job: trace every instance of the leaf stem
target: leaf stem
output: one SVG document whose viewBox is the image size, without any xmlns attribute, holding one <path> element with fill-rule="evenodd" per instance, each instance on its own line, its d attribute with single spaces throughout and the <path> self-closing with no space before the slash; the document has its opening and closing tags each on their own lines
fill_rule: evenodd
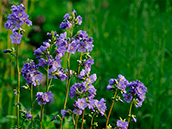
<svg viewBox="0 0 172 129">
<path fill-rule="evenodd" d="M 80 64 L 78 68 L 77 79 L 77 84 L 79 81 L 79 76 L 80 68 Z M 80 59 L 81 62 L 82 60 L 82 56 L 83 52 L 81 52 Z"/>
<path fill-rule="evenodd" d="M 134 102 L 133 100 L 130 105 L 130 107 L 128 117 L 128 127 L 126 128 L 129 128 L 129 126 L 131 115 L 132 106 Z"/>
<path fill-rule="evenodd" d="M 92 116 L 91 123 L 90 129 L 92 129 L 93 122 L 93 118 Z"/>
<path fill-rule="evenodd" d="M 66 87 L 66 93 L 64 105 L 63 111 L 64 110 L 66 109 L 66 105 L 68 97 L 69 90 L 70 80 L 70 53 L 68 53 L 67 61 L 68 63 L 68 77 Z M 62 129 L 63 117 L 63 115 L 61 121 L 60 125 L 60 129 Z"/>
<path fill-rule="evenodd" d="M 18 58 L 19 52 L 19 44 L 17 44 L 17 48 L 16 57 L 16 63 L 17 75 L 18 79 L 17 84 L 18 82 L 17 93 L 17 104 L 18 102 L 17 107 L 17 129 L 19 129 L 19 117 L 20 119 L 19 112 L 19 105 L 20 91 L 20 77 L 19 64 Z"/>
<path fill-rule="evenodd" d="M 40 129 L 42 129 L 42 125 L 43 113 L 43 105 L 41 105 L 41 111 L 40 124 Z"/>
<path fill-rule="evenodd" d="M 49 82 L 48 79 L 49 69 L 49 65 L 47 65 L 47 75 L 46 79 L 47 79 L 46 92 L 48 92 L 48 85 L 49 87 L 48 82 Z"/>
<path fill-rule="evenodd" d="M 31 84 L 31 116 L 32 114 L 31 123 L 31 128 L 33 129 L 33 84 Z"/>
<path fill-rule="evenodd" d="M 77 125 L 79 117 L 78 113 L 76 116 L 75 127 L 75 129 L 77 129 Z"/>
<path fill-rule="evenodd" d="M 83 129 L 83 125 L 84 121 L 85 110 L 83 110 L 82 117 L 81 129 Z"/>
<path fill-rule="evenodd" d="M 107 129 L 109 119 L 113 108 L 114 103 L 114 99 L 112 101 L 112 102 L 109 112 L 106 122 L 106 129 Z M 114 98 L 115 98 L 117 94 L 117 88 L 115 92 L 113 99 Z"/>
</svg>

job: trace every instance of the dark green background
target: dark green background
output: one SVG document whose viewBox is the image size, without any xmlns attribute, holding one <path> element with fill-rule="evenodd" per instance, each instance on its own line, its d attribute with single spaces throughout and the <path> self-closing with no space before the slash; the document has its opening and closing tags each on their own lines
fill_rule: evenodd
<svg viewBox="0 0 172 129">
<path fill-rule="evenodd" d="M 21 67 L 27 58 L 34 58 L 33 54 L 33 50 L 38 47 L 47 39 L 46 34 L 47 31 L 55 30 L 59 33 L 63 32 L 63 30 L 59 29 L 59 25 L 63 19 L 64 14 L 68 12 L 74 8 L 83 19 L 83 23 L 79 28 L 75 28 L 75 30 L 86 30 L 89 35 L 94 38 L 94 48 L 91 54 L 95 61 L 95 63 L 92 67 L 92 73 L 96 73 L 98 78 L 94 85 L 97 90 L 97 95 L 95 96 L 99 99 L 103 97 L 107 100 L 107 106 L 109 110 L 111 102 L 112 93 L 106 90 L 106 87 L 110 78 L 117 78 L 118 74 L 122 74 L 130 81 L 138 79 L 143 82 L 148 89 L 145 100 L 142 107 L 136 108 L 134 107 L 132 112 L 137 116 L 137 123 L 131 122 L 131 129 L 168 129 L 172 128 L 171 119 L 172 121 L 172 44 L 172 0 L 90 0 L 86 1 L 82 0 L 65 1 L 59 0 L 30 0 L 28 3 L 27 10 L 33 23 L 32 27 L 27 27 L 28 38 L 23 38 L 24 41 L 20 51 L 21 52 L 20 61 Z M 0 127 L 9 128 L 15 123 L 11 119 L 16 119 L 11 115 L 15 114 L 15 107 L 12 107 L 14 100 L 13 90 L 16 86 L 16 78 L 14 69 L 15 64 L 15 60 L 8 55 L 3 54 L 2 51 L 8 47 L 13 47 L 7 41 L 7 30 L 3 27 L 9 13 L 10 6 L 9 3 L 14 4 L 14 0 L 9 2 L 10 3 L 2 2 L 1 7 L 3 6 L 3 11 L 1 11 L 3 21 L 1 25 L 2 29 L 0 33 L 0 87 Z M 45 112 L 47 116 L 44 123 L 46 124 L 45 128 L 55 128 L 54 123 L 48 121 L 53 117 L 52 113 L 56 114 L 62 109 L 65 96 L 65 82 L 57 81 L 53 81 L 54 86 L 52 89 L 54 96 L 54 103 L 46 107 L 47 111 Z M 115 103 L 110 120 L 110 124 L 114 127 L 118 118 L 120 117 L 127 118 L 129 108 L 129 104 Z M 30 108 L 30 95 L 29 91 L 22 89 L 21 92 L 21 102 L 26 108 Z M 102 129 L 105 125 L 105 116 L 94 119 L 100 123 L 98 128 Z M 71 67 L 75 68 L 76 60 L 80 58 L 77 56 L 72 56 L 71 63 Z M 72 106 L 74 99 L 69 99 L 67 108 L 73 108 Z M 40 108 L 39 106 L 35 104 L 34 111 L 39 112 Z M 86 116 L 87 120 L 87 126 L 84 128 L 89 128 L 90 118 Z M 25 84 L 25 82 L 22 78 L 21 86 Z M 66 62 L 64 61 L 61 63 L 66 67 Z M 66 122 L 66 128 L 68 128 L 68 122 Z M 57 127 L 59 121 L 56 119 Z M 72 79 L 71 85 L 75 82 Z M 41 87 L 44 89 L 44 82 Z"/>
</svg>

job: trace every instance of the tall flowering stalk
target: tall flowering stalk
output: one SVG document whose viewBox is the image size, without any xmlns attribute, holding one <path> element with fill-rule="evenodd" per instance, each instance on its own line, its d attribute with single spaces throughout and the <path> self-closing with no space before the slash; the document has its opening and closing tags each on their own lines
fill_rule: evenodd
<svg viewBox="0 0 172 129">
<path fill-rule="evenodd" d="M 19 106 L 20 100 L 19 102 L 20 96 L 20 71 L 18 58 L 19 56 L 19 48 L 21 41 L 21 40 L 23 33 L 23 29 L 21 27 L 25 22 L 28 26 L 32 25 L 32 22 L 29 20 L 28 19 L 29 16 L 25 13 L 25 8 L 22 3 L 18 6 L 12 5 L 11 8 L 12 6 L 11 12 L 12 10 L 12 14 L 9 14 L 8 20 L 5 24 L 5 28 L 6 26 L 7 30 L 10 29 L 12 29 L 13 35 L 10 36 L 11 39 L 13 44 L 14 43 L 17 44 L 16 49 L 16 64 L 17 76 L 18 80 L 17 78 L 17 85 L 18 83 L 16 90 L 17 88 L 17 93 L 16 91 L 17 97 L 17 128 L 19 129 L 20 125 L 19 127 L 19 117 L 20 119 L 19 112 Z M 14 51 L 8 51 L 8 49 L 3 51 L 6 53 L 8 52 L 10 53 Z"/>
<path fill-rule="evenodd" d="M 126 119 L 119 118 L 121 119 L 117 121 L 117 127 L 121 129 L 125 129 L 129 128 L 130 119 L 132 118 L 133 121 L 136 122 L 136 116 L 132 114 L 131 113 L 133 104 L 137 107 L 141 107 L 142 104 L 145 98 L 145 95 L 147 91 L 147 89 L 142 82 L 138 81 L 138 80 L 130 82 L 127 81 L 124 76 L 120 75 L 118 75 L 118 79 L 110 79 L 109 81 L 109 85 L 107 86 L 107 90 L 110 90 L 115 91 L 114 98 L 113 98 L 111 106 L 109 112 L 106 122 L 106 129 L 107 129 L 111 126 L 109 125 L 108 124 L 108 120 L 109 120 L 113 105 L 114 101 L 114 99 L 118 101 L 118 100 L 122 102 L 124 101 L 128 103 L 130 103 L 130 105 L 128 117 L 128 121 L 124 120 Z M 121 97 L 123 97 L 123 99 L 122 101 Z"/>
</svg>

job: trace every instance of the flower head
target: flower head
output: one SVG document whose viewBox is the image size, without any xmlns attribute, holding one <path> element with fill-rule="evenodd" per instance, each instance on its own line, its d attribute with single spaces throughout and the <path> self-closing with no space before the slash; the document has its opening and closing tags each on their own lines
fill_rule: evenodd
<svg viewBox="0 0 172 129">
<path fill-rule="evenodd" d="M 128 124 L 129 123 L 124 120 L 118 120 L 117 123 L 117 127 L 120 129 L 127 129 L 128 125 Z"/>
<path fill-rule="evenodd" d="M 16 32 L 14 32 L 14 34 L 10 36 L 10 37 L 12 41 L 12 43 L 15 43 L 20 44 L 21 42 L 22 35 Z"/>
<path fill-rule="evenodd" d="M 45 104 L 50 101 L 53 97 L 53 93 L 52 95 L 51 91 L 49 91 L 44 93 L 42 92 L 37 92 L 37 95 L 35 96 L 37 99 L 39 105 Z"/>
<path fill-rule="evenodd" d="M 29 113 L 27 113 L 26 116 L 28 120 L 32 118 L 32 115 Z"/>
</svg>

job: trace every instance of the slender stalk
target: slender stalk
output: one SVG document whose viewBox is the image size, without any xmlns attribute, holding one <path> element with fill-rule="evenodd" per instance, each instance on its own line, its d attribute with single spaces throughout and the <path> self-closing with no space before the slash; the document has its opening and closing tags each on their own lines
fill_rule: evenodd
<svg viewBox="0 0 172 129">
<path fill-rule="evenodd" d="M 84 121 L 85 110 L 83 110 L 82 117 L 81 129 L 83 129 L 83 125 Z"/>
<path fill-rule="evenodd" d="M 67 62 L 68 60 L 68 76 L 67 85 L 66 89 L 67 87 L 66 91 L 67 89 L 66 96 L 64 106 L 63 110 L 64 109 L 65 110 L 68 96 L 69 89 L 70 81 L 70 53 L 68 53 Z"/>
<path fill-rule="evenodd" d="M 66 109 L 66 105 L 68 97 L 69 88 L 70 82 L 70 54 L 69 52 L 67 57 L 68 71 L 68 77 L 66 87 L 66 93 L 64 105 L 63 111 L 64 110 Z M 60 129 L 62 129 L 63 119 L 63 115 L 61 121 L 60 125 Z M 72 25 L 71 30 L 71 34 L 70 32 L 72 38 L 73 34 L 73 29 L 74 25 Z M 73 23 L 73 20 L 72 21 Z"/>
<path fill-rule="evenodd" d="M 66 95 L 64 105 L 63 111 L 64 110 L 66 109 L 66 105 L 68 97 L 69 90 L 70 80 L 70 53 L 68 53 L 67 61 L 68 63 L 68 77 L 66 87 Z M 63 117 L 63 115 L 61 121 L 60 125 L 60 129 L 62 129 Z"/>
<path fill-rule="evenodd" d="M 92 129 L 93 122 L 93 118 L 92 116 L 91 123 L 90 129 Z"/>
<path fill-rule="evenodd" d="M 48 79 L 49 69 L 49 65 L 47 65 L 47 75 L 46 79 L 47 79 L 46 92 L 48 92 L 48 85 L 49 87 L 48 83 Z"/>
<path fill-rule="evenodd" d="M 79 76 L 80 68 L 80 64 L 78 68 L 77 79 L 77 84 L 79 81 Z M 82 60 L 82 56 L 83 52 L 81 52 L 80 59 L 81 62 Z"/>
<path fill-rule="evenodd" d="M 33 84 L 31 84 L 31 116 L 32 114 L 31 123 L 31 128 L 33 128 Z"/>
<path fill-rule="evenodd" d="M 128 117 L 128 127 L 126 128 L 129 128 L 129 126 L 131 115 L 132 106 L 134 101 L 132 101 L 130 105 L 130 107 Z"/>
<path fill-rule="evenodd" d="M 17 66 L 16 64 L 17 71 L 18 81 L 17 80 L 18 85 L 17 90 L 17 104 L 18 102 L 17 107 L 17 129 L 19 129 L 19 105 L 20 91 L 20 77 L 19 64 L 18 58 L 19 48 L 19 44 L 17 44 L 17 48 L 16 57 L 16 62 Z"/>
<path fill-rule="evenodd" d="M 73 125 L 75 126 L 75 124 L 74 115 L 72 114 Z"/>
<path fill-rule="evenodd" d="M 50 87 L 52 82 L 53 77 L 51 77 L 51 79 L 49 83 L 48 89 L 48 91 Z"/>
<path fill-rule="evenodd" d="M 41 105 L 41 111 L 40 124 L 40 129 L 42 129 L 42 125 L 43 113 L 43 105 Z"/>
<path fill-rule="evenodd" d="M 107 129 L 109 119 L 113 108 L 114 103 L 114 99 L 112 101 L 112 102 L 109 112 L 106 122 L 106 129 Z M 116 97 L 117 93 L 117 88 L 116 91 L 114 95 L 114 98 Z"/>
<path fill-rule="evenodd" d="M 75 127 L 75 129 L 77 129 L 77 125 L 79 117 L 78 113 L 76 116 Z"/>
<path fill-rule="evenodd" d="M 39 93 L 39 84 L 37 87 Z"/>
</svg>

